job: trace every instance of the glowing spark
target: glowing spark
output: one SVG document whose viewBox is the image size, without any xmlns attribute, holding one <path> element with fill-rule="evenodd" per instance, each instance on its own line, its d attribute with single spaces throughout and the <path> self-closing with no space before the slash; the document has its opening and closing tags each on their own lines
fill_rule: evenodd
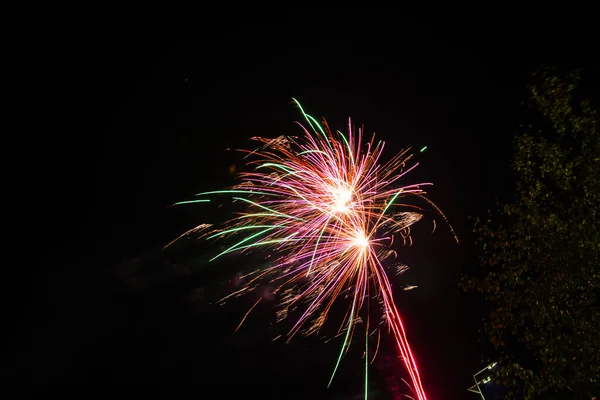
<svg viewBox="0 0 600 400">
<path fill-rule="evenodd" d="M 369 241 L 367 237 L 365 236 L 363 232 L 362 232 L 357 235 L 359 236 L 354 237 L 352 241 L 352 244 L 364 250 L 365 249 L 369 247 Z"/>
<path fill-rule="evenodd" d="M 351 191 L 343 187 L 335 189 L 333 196 L 334 198 L 334 211 L 341 212 L 345 212 L 349 211 L 349 205 L 352 195 Z"/>
</svg>

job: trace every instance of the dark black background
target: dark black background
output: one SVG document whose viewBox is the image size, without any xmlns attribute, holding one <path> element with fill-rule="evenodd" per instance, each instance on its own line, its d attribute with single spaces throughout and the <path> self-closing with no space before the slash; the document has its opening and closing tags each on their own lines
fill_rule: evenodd
<svg viewBox="0 0 600 400">
<path fill-rule="evenodd" d="M 57 27 L 54 36 L 39 38 L 38 60 L 45 66 L 39 70 L 36 97 L 47 112 L 47 128 L 31 137 L 35 174 L 30 186 L 44 200 L 31 203 L 41 255 L 38 262 L 17 272 L 24 287 L 16 302 L 15 380 L 37 390 L 60 393 L 60 386 L 122 390 L 122 384 L 137 384 L 169 398 L 194 384 L 194 394 L 202 398 L 352 398 L 363 393 L 361 348 L 346 355 L 332 389 L 325 389 L 340 343 L 300 338 L 287 345 L 269 341 L 284 329 L 274 324 L 274 304 L 260 305 L 234 337 L 231 333 L 255 298 L 249 297 L 218 306 L 210 304 L 231 291 L 237 273 L 248 268 L 248 260 L 232 258 L 207 268 L 206 258 L 211 249 L 182 254 L 159 252 L 162 245 L 196 224 L 221 218 L 201 205 L 175 209 L 166 206 L 204 190 L 220 188 L 232 183 L 228 168 L 241 157 L 224 149 L 250 146 L 246 138 L 296 132 L 297 109 L 289 101 L 295 96 L 314 117 L 326 117 L 332 127 L 344 129 L 348 116 L 386 141 L 390 153 L 409 145 L 429 147 L 417 157 L 421 164 L 410 179 L 435 182 L 429 196 L 444 210 L 462 242 L 458 246 L 443 226 L 433 235 L 421 234 L 403 256 L 412 269 L 397 282 L 419 286 L 416 290 L 398 293 L 397 302 L 405 321 L 430 399 L 465 399 L 472 374 L 483 365 L 476 337 L 478 305 L 460 293 L 455 282 L 476 260 L 467 216 L 482 214 L 511 187 L 507 172 L 512 138 L 523 118 L 527 79 L 540 63 L 593 67 L 594 45 L 591 26 L 582 20 L 479 18 L 447 19 L 402 15 L 396 10 L 287 10 L 276 16 L 226 16 L 208 25 L 208 15 L 183 33 L 162 27 L 160 23 L 79 23 L 73 28 Z M 386 398 L 392 390 L 384 378 L 404 374 L 399 360 L 372 367 L 371 398 Z M 383 344 L 381 358 L 395 355 L 392 347 Z"/>
</svg>

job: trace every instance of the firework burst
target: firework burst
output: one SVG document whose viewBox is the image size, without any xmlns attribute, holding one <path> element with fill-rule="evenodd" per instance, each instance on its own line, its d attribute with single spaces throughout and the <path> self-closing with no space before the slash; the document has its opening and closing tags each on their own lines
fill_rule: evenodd
<svg viewBox="0 0 600 400">
<path fill-rule="evenodd" d="M 426 399 L 419 372 L 394 300 L 384 261 L 395 256 L 394 243 L 412 244 L 410 227 L 423 217 L 423 208 L 408 204 L 407 198 L 418 198 L 442 216 L 439 209 L 426 198 L 424 188 L 432 183 L 401 185 L 402 178 L 419 164 L 410 162 L 412 156 L 409 148 L 384 163 L 382 156 L 385 145 L 382 141 L 375 142 L 375 134 L 365 141 L 363 129 L 354 129 L 349 119 L 347 134 L 331 130 L 326 121 L 320 123 L 302 110 L 300 104 L 296 102 L 306 120 L 305 124 L 298 123 L 302 130 L 300 137 L 283 136 L 273 139 L 251 138 L 260 143 L 258 149 L 246 152 L 248 171 L 240 174 L 241 183 L 228 190 L 202 193 L 194 200 L 178 203 L 183 204 L 210 201 L 210 196 L 227 195 L 246 205 L 245 210 L 220 228 L 211 230 L 204 223 L 183 235 L 199 232 L 208 239 L 227 240 L 231 244 L 210 261 L 232 252 L 246 252 L 258 248 L 264 249 L 272 260 L 268 267 L 256 272 L 245 286 L 229 296 L 247 293 L 261 279 L 268 277 L 275 286 L 274 292 L 281 300 L 281 315 L 285 316 L 291 307 L 302 306 L 303 311 L 289 332 L 288 340 L 302 330 L 307 334 L 317 333 L 326 321 L 335 302 L 347 298 L 348 310 L 339 329 L 344 341 L 329 383 L 333 380 L 343 355 L 347 351 L 358 321 L 365 322 L 365 380 L 368 369 L 378 350 L 369 355 L 369 337 L 381 324 L 371 323 L 368 302 L 375 299 L 380 304 L 384 323 L 393 337 L 407 370 L 414 396 L 420 400 Z M 248 312 L 258 305 L 260 298 Z M 406 270 L 403 264 L 398 271 Z"/>
</svg>

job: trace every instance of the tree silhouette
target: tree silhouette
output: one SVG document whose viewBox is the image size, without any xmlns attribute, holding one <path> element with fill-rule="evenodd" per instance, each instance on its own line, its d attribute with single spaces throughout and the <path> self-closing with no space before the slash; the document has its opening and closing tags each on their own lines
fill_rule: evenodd
<svg viewBox="0 0 600 400">
<path fill-rule="evenodd" d="M 577 101 L 581 84 L 581 70 L 562 77 L 553 68 L 543 67 L 534 76 L 536 83 L 530 87 L 531 105 L 536 122 L 524 128 L 515 141 L 515 152 L 512 169 L 516 185 L 513 199 L 490 212 L 486 220 L 476 219 L 474 227 L 482 253 L 480 269 L 470 276 L 464 276 L 460 284 L 465 290 L 477 292 L 484 296 L 491 309 L 482 331 L 497 350 L 500 360 L 496 375 L 497 381 L 510 389 L 512 396 L 518 398 L 588 398 L 597 393 L 600 376 L 600 211 L 600 137 L 598 129 L 598 113 L 587 100 Z"/>
</svg>

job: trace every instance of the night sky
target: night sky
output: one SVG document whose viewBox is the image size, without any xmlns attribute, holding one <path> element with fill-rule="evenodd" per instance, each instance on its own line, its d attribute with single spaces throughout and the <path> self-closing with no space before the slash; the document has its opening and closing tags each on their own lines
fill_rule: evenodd
<svg viewBox="0 0 600 400">
<path fill-rule="evenodd" d="M 84 29 L 49 40 L 43 58 L 50 60 L 40 98 L 53 109 L 47 133 L 35 135 L 39 166 L 36 180 L 46 199 L 32 206 L 41 239 L 39 261 L 19 275 L 23 286 L 13 349 L 16 356 L 15 381 L 41 392 L 63 393 L 59 385 L 82 388 L 83 393 L 120 390 L 121 384 L 142 385 L 171 399 L 174 391 L 204 398 L 352 399 L 362 396 L 362 349 L 354 349 L 344 359 L 332 389 L 326 388 L 341 342 L 299 337 L 286 346 L 282 340 L 270 342 L 286 328 L 276 325 L 273 304 L 261 304 L 234 337 L 232 332 L 256 297 L 243 298 L 220 306 L 212 304 L 235 287 L 235 278 L 257 259 L 236 257 L 208 266 L 205 259 L 217 249 L 188 244 L 178 252 L 160 253 L 161 246 L 198 223 L 225 219 L 202 205 L 173 208 L 167 206 L 203 190 L 220 189 L 234 182 L 228 168 L 241 162 L 241 156 L 225 149 L 251 146 L 248 137 L 299 133 L 293 122 L 301 118 L 290 98 L 297 97 L 309 114 L 326 118 L 332 127 L 344 129 L 348 116 L 385 141 L 389 153 L 411 145 L 429 148 L 416 156 L 420 164 L 410 180 L 435 182 L 429 197 L 444 210 L 462 242 L 457 245 L 444 225 L 428 236 L 429 225 L 416 238 L 414 246 L 400 253 L 411 269 L 396 282 L 419 287 L 396 295 L 430 399 L 471 399 L 467 391 L 473 373 L 484 366 L 477 338 L 476 304 L 457 289 L 457 279 L 477 262 L 467 216 L 482 214 L 509 189 L 508 168 L 512 140 L 523 115 L 528 77 L 541 62 L 573 67 L 588 65 L 592 40 L 591 27 L 568 28 L 556 22 L 437 21 L 400 14 L 396 10 L 360 12 L 288 11 L 278 18 L 228 18 L 218 30 L 202 24 L 179 35 L 157 27 Z M 371 376 L 371 399 L 388 399 L 404 370 L 392 347 L 384 345 Z"/>
</svg>

